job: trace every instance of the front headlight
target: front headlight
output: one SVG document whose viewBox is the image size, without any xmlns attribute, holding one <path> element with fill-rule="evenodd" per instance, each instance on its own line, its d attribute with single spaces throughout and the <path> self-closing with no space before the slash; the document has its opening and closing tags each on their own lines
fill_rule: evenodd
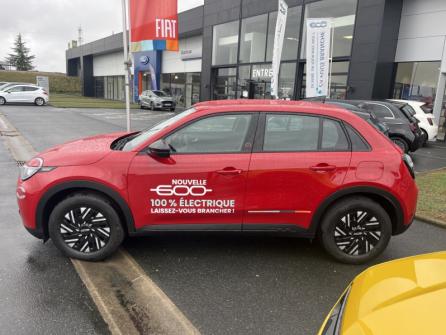
<svg viewBox="0 0 446 335">
<path fill-rule="evenodd" d="M 51 171 L 56 168 L 54 167 L 44 167 L 43 164 L 44 162 L 42 158 L 37 157 L 24 164 L 20 169 L 20 177 L 22 181 L 24 181 L 30 178 L 38 172 L 40 171 L 47 172 Z"/>
<path fill-rule="evenodd" d="M 339 335 L 340 333 L 343 316 L 344 311 L 346 303 L 347 303 L 348 297 L 350 290 L 350 286 L 338 301 L 331 311 L 330 315 L 327 318 L 323 330 L 319 333 L 322 335 Z"/>
</svg>

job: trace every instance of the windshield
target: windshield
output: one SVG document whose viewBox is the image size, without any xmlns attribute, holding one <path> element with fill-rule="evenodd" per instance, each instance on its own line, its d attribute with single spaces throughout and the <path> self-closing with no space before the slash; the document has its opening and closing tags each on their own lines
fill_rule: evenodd
<svg viewBox="0 0 446 335">
<path fill-rule="evenodd" d="M 149 138 L 165 128 L 195 112 L 195 108 L 191 108 L 178 114 L 173 117 L 163 121 L 155 125 L 140 132 L 137 136 L 133 138 L 128 142 L 125 145 L 122 150 L 125 151 L 130 151 L 137 147 L 143 143 Z"/>
<path fill-rule="evenodd" d="M 165 97 L 168 96 L 164 93 L 166 92 L 160 91 L 156 90 L 158 91 L 153 91 L 153 93 L 159 97 Z"/>
</svg>

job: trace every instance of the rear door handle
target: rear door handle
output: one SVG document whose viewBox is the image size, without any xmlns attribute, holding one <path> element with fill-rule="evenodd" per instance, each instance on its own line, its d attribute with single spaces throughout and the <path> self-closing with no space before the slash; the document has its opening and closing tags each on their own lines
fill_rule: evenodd
<svg viewBox="0 0 446 335">
<path fill-rule="evenodd" d="M 317 172 L 330 172 L 335 170 L 336 168 L 336 166 L 323 163 L 322 164 L 314 165 L 316 166 L 311 166 L 310 169 Z"/>
<path fill-rule="evenodd" d="M 232 167 L 227 167 L 221 170 L 215 171 L 219 174 L 224 175 L 238 175 L 242 173 L 243 171 L 240 169 L 236 169 Z"/>
</svg>

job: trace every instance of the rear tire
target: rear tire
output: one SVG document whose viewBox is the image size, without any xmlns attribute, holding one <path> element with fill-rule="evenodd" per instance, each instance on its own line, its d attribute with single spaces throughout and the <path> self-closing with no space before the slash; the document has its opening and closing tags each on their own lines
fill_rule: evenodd
<svg viewBox="0 0 446 335">
<path fill-rule="evenodd" d="M 150 110 L 153 111 L 155 111 L 155 107 L 152 101 L 150 105 Z"/>
<path fill-rule="evenodd" d="M 340 262 L 350 264 L 360 264 L 365 263 L 375 258 L 382 253 L 388 244 L 392 233 L 392 228 L 391 221 L 388 214 L 380 205 L 369 198 L 359 196 L 355 198 L 351 197 L 341 200 L 333 205 L 324 216 L 319 231 L 323 247 L 330 255 Z"/>
<path fill-rule="evenodd" d="M 5 98 L 0 96 L 0 105 L 5 105 L 6 103 L 6 99 Z"/>
<path fill-rule="evenodd" d="M 118 215 L 116 211 L 108 200 L 96 195 L 84 193 L 77 193 L 65 199 L 58 203 L 50 214 L 49 223 L 49 235 L 53 242 L 60 251 L 69 257 L 87 261 L 99 261 L 105 259 L 118 249 L 124 238 L 125 234 Z"/>
<path fill-rule="evenodd" d="M 393 137 L 395 138 L 391 138 L 391 139 L 396 145 L 402 149 L 404 153 L 408 153 L 409 149 L 409 145 L 404 139 L 397 137 Z"/>
<path fill-rule="evenodd" d="M 420 130 L 423 132 L 424 136 L 424 140 L 421 146 L 424 147 L 427 145 L 428 140 L 428 136 L 427 132 L 423 129 Z"/>
<path fill-rule="evenodd" d="M 34 103 L 35 103 L 36 106 L 43 106 L 45 104 L 45 100 L 43 98 L 37 97 L 39 98 L 36 98 Z"/>
</svg>

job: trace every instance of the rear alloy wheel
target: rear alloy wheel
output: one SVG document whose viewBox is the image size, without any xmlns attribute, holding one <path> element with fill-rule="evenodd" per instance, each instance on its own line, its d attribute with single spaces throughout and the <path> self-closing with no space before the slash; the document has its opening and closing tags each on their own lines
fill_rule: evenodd
<svg viewBox="0 0 446 335">
<path fill-rule="evenodd" d="M 0 105 L 5 105 L 6 103 L 6 99 L 5 98 L 0 96 Z"/>
<path fill-rule="evenodd" d="M 327 252 L 339 261 L 351 264 L 360 264 L 368 261 L 378 256 L 386 247 L 390 239 L 392 231 L 390 218 L 383 208 L 377 203 L 365 197 L 357 197 L 343 200 L 333 206 L 326 214 L 321 225 L 322 243 Z"/>
<path fill-rule="evenodd" d="M 43 106 L 45 104 L 45 100 L 42 98 L 39 97 L 35 99 L 35 105 L 39 106 Z"/>
<path fill-rule="evenodd" d="M 402 149 L 404 153 L 407 153 L 409 149 L 409 146 L 405 140 L 397 137 L 391 139 L 396 145 Z"/>
<path fill-rule="evenodd" d="M 75 194 L 59 203 L 54 209 L 50 216 L 49 225 L 49 234 L 55 245 L 65 254 L 70 257 L 83 260 L 96 261 L 104 259 L 113 253 L 120 245 L 124 237 L 124 232 L 120 223 L 119 217 L 110 203 L 106 200 L 98 196 L 89 194 Z"/>
</svg>

